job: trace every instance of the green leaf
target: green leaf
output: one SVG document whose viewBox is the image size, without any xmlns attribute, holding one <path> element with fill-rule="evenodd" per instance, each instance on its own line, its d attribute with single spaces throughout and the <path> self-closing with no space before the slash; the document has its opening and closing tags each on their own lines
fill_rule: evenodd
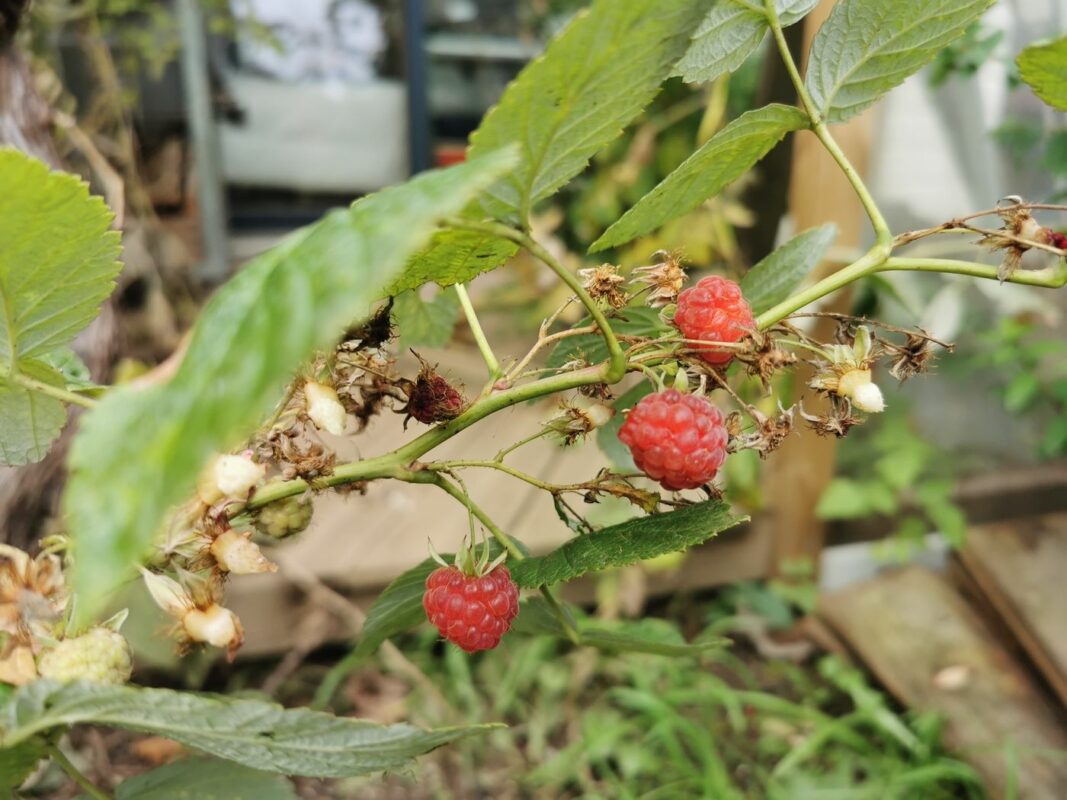
<svg viewBox="0 0 1067 800">
<path fill-rule="evenodd" d="M 62 684 L 41 680 L 19 688 L 13 697 L 0 711 L 0 747 L 15 746 L 48 729 L 86 723 L 122 728 L 170 738 L 189 747 L 254 769 L 314 777 L 347 777 L 400 768 L 419 755 L 461 738 L 483 732 L 495 726 L 483 725 L 424 730 L 407 724 L 384 725 L 302 709 L 290 709 L 265 701 L 169 690 L 81 683 Z"/>
<path fill-rule="evenodd" d="M 549 196 L 586 167 L 592 155 L 620 134 L 624 126 L 650 102 L 688 45 L 689 38 L 703 11 L 703 3 L 686 0 L 596 0 L 588 11 L 578 14 L 542 55 L 524 69 L 471 137 L 470 156 L 479 156 L 516 141 L 521 147 L 522 165 L 493 186 L 482 204 L 490 215 L 506 221 L 525 221 L 533 204 Z"/>
<path fill-rule="evenodd" d="M 109 230 L 113 216 L 102 199 L 89 194 L 88 185 L 73 175 L 52 171 L 43 163 L 9 147 L 0 150 L 0 285 L 0 369 L 9 370 L 19 361 L 40 356 L 69 342 L 94 319 L 102 302 L 111 293 L 119 270 L 120 240 L 118 232 Z"/>
<path fill-rule="evenodd" d="M 752 267 L 744 276 L 740 284 L 744 295 L 755 314 L 760 314 L 787 298 L 790 294 L 820 261 L 836 236 L 836 227 L 832 223 L 809 229 L 791 239 Z"/>
<path fill-rule="evenodd" d="M 518 245 L 490 234 L 476 231 L 450 229 L 437 232 L 431 240 L 430 245 L 412 257 L 402 273 L 385 293 L 390 296 L 394 296 L 432 281 L 444 286 L 467 282 L 485 272 L 490 271 L 506 263 L 518 250 Z"/>
<path fill-rule="evenodd" d="M 616 413 L 608 422 L 597 430 L 596 441 L 601 450 L 615 467 L 623 471 L 633 471 L 635 467 L 629 448 L 618 439 L 618 433 L 625 420 L 625 411 L 631 408 L 656 388 L 647 380 L 637 384 L 617 398 L 613 405 Z"/>
<path fill-rule="evenodd" d="M 898 85 L 935 57 L 940 50 L 962 35 L 996 0 L 840 0 L 813 40 L 805 84 L 825 122 L 836 123 L 844 121 L 876 102 L 885 92 Z"/>
<path fill-rule="evenodd" d="M 19 787 L 34 770 L 41 759 L 45 757 L 45 744 L 40 738 L 33 737 L 14 746 L 0 748 L 0 793 L 9 792 Z M 11 794 L 2 794 L 6 797 Z"/>
<path fill-rule="evenodd" d="M 618 334 L 626 336 L 656 338 L 673 330 L 661 317 L 659 310 L 643 306 L 629 306 L 619 311 L 610 320 L 613 330 Z M 599 333 L 567 337 L 554 348 L 546 362 L 548 367 L 559 368 L 575 359 L 582 359 L 592 364 L 605 360 L 608 356 L 606 345 L 603 338 Z M 575 327 L 584 327 L 591 324 L 591 319 L 586 318 L 577 323 Z"/>
<path fill-rule="evenodd" d="M 445 346 L 451 341 L 459 310 L 459 302 L 454 290 L 439 290 L 431 300 L 424 300 L 418 290 L 409 290 L 397 296 L 392 309 L 392 314 L 398 330 L 398 347 L 403 350 L 412 347 L 423 347 L 440 348 Z"/>
<path fill-rule="evenodd" d="M 808 123 L 808 117 L 796 107 L 772 104 L 762 108 L 747 112 L 733 121 L 711 138 L 610 227 L 589 249 L 593 252 L 622 244 L 688 212 L 717 193 L 745 173 L 765 155 L 788 133 L 806 127 Z"/>
<path fill-rule="evenodd" d="M 720 532 L 738 524 L 746 519 L 732 514 L 728 505 L 717 499 L 663 513 L 637 518 L 572 539 L 551 553 L 541 557 L 529 558 L 509 564 L 513 578 L 520 587 L 531 588 L 573 579 L 592 571 L 627 565 L 668 553 L 679 551 L 703 542 Z"/>
<path fill-rule="evenodd" d="M 230 762 L 208 758 L 187 758 L 123 781 L 115 793 L 116 800 L 296 800 L 297 796 L 291 784 L 283 777 Z"/>
<path fill-rule="evenodd" d="M 719 0 L 711 9 L 693 36 L 692 43 L 677 66 L 678 73 L 688 82 L 710 82 L 726 72 L 733 72 L 758 48 L 769 29 L 769 24 L 762 7 L 762 0 Z M 777 0 L 777 13 L 783 28 L 794 24 L 807 14 L 818 4 L 818 0 Z"/>
<path fill-rule="evenodd" d="M 686 642 L 675 626 L 663 620 L 646 618 L 635 622 L 580 620 L 578 626 L 582 644 L 611 652 L 636 652 L 669 656 L 695 655 L 710 649 L 720 649 L 728 644 L 727 640 L 719 638 Z"/>
<path fill-rule="evenodd" d="M 62 346 L 43 355 L 41 361 L 56 369 L 63 376 L 67 390 L 80 391 L 103 388 L 92 381 L 89 369 L 73 349 L 67 346 Z"/>
<path fill-rule="evenodd" d="M 1033 372 L 1024 372 L 1015 376 L 1008 385 L 1005 390 L 1003 403 L 1006 410 L 1015 413 L 1023 411 L 1030 406 L 1039 395 L 1041 388 L 1040 380 L 1037 374 Z"/>
<path fill-rule="evenodd" d="M 1061 129 L 1051 133 L 1046 144 L 1044 153 L 1040 164 L 1056 177 L 1067 177 L 1067 129 Z"/>
<path fill-rule="evenodd" d="M 581 644 L 610 652 L 636 652 L 670 656 L 696 655 L 709 649 L 723 647 L 728 643 L 721 639 L 702 639 L 687 643 L 674 625 L 663 620 L 648 618 L 637 621 L 602 621 L 588 617 L 575 607 L 563 606 L 565 613 L 570 614 L 579 633 Z M 547 635 L 562 639 L 569 638 L 545 600 L 539 597 L 533 597 L 521 602 L 520 611 L 512 626 L 512 632 L 524 635 Z"/>
<path fill-rule="evenodd" d="M 1024 49 L 1016 59 L 1021 79 L 1030 86 L 1038 97 L 1054 108 L 1067 111 L 1067 35 L 1050 42 L 1032 45 Z"/>
<path fill-rule="evenodd" d="M 67 409 L 61 401 L 0 378 L 0 461 L 7 465 L 19 465 L 39 461 L 47 454 L 52 444 L 62 431 L 67 419 Z M 57 370 L 38 360 L 23 360 L 18 363 L 17 371 L 27 377 L 58 388 L 65 387 L 65 380 Z"/>
<path fill-rule="evenodd" d="M 168 509 L 191 493 L 198 475 L 214 453 L 232 448 L 256 429 L 294 373 L 317 349 L 330 346 L 350 323 L 363 318 L 413 252 L 427 242 L 439 220 L 462 209 L 494 179 L 513 164 L 513 154 L 500 154 L 422 175 L 405 184 L 372 195 L 288 237 L 280 246 L 257 258 L 213 296 L 203 312 L 180 367 L 170 383 L 148 389 L 118 388 L 108 393 L 95 410 L 85 415 L 70 456 L 72 473 L 65 497 L 65 511 L 77 553 L 73 578 L 83 619 L 94 612 L 143 557 Z"/>
</svg>

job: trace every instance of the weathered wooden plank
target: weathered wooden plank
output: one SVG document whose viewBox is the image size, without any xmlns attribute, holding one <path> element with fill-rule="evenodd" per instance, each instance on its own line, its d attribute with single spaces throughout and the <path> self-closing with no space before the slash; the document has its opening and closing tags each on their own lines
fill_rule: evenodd
<svg viewBox="0 0 1067 800">
<path fill-rule="evenodd" d="M 1067 729 L 1058 708 L 992 634 L 984 622 L 942 576 L 923 568 L 911 566 L 824 596 L 819 612 L 857 653 L 881 682 L 903 703 L 919 710 L 937 712 L 946 719 L 945 741 L 982 774 L 992 797 L 1005 797 L 1005 788 L 1013 781 L 1018 788 L 1017 796 L 1026 800 L 1061 800 L 1067 792 L 1067 762 L 1055 752 L 1067 749 Z M 1018 767 L 1009 768 L 1009 750 Z"/>
<path fill-rule="evenodd" d="M 1067 706 L 1067 629 L 1064 625 L 1063 616 L 1067 603 L 1063 582 L 1067 576 L 1067 512 L 975 527 L 969 531 L 966 545 L 959 555 L 967 571 L 1049 683 L 1062 702 Z"/>
</svg>

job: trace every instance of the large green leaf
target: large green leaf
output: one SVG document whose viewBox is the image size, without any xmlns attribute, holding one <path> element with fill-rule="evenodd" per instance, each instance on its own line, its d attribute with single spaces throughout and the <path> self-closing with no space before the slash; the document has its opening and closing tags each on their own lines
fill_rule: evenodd
<svg viewBox="0 0 1067 800">
<path fill-rule="evenodd" d="M 297 800 L 297 795 L 291 784 L 283 777 L 226 761 L 208 758 L 188 758 L 161 767 L 144 774 L 129 778 L 121 783 L 115 794 L 116 800 Z"/>
<path fill-rule="evenodd" d="M 1028 84 L 1038 96 L 1048 104 L 1058 109 L 1067 111 L 1067 36 L 1049 42 L 1032 45 L 1024 49 L 1016 59 L 1021 79 Z"/>
<path fill-rule="evenodd" d="M 455 291 L 451 289 L 439 290 L 435 296 L 424 300 L 418 290 L 409 290 L 397 296 L 392 309 L 392 315 L 397 327 L 398 337 L 397 346 L 402 350 L 414 347 L 424 347 L 441 348 L 448 344 L 452 337 L 460 307 Z"/>
<path fill-rule="evenodd" d="M 18 373 L 48 385 L 64 388 L 67 382 L 46 361 L 60 348 L 64 348 L 95 317 L 103 300 L 110 294 L 121 266 L 119 233 L 109 230 L 112 216 L 102 199 L 90 195 L 86 184 L 72 175 L 50 171 L 45 164 L 11 148 L 0 148 L 0 361 L 0 461 L 13 466 L 43 459 L 64 425 L 67 411 L 61 402 L 18 385 L 3 376 Z"/>
<path fill-rule="evenodd" d="M 792 291 L 820 261 L 836 235 L 836 228 L 832 223 L 801 232 L 760 261 L 745 274 L 740 284 L 744 295 L 754 313 L 759 314 L 787 298 Z"/>
<path fill-rule="evenodd" d="M 449 229 L 437 232 L 427 247 L 411 258 L 407 266 L 386 292 L 392 297 L 432 281 L 444 286 L 467 282 L 485 272 L 490 271 L 506 263 L 518 250 L 518 245 L 490 234 L 476 231 Z"/>
<path fill-rule="evenodd" d="M 833 123 L 844 121 L 871 105 L 888 90 L 898 85 L 932 59 L 947 45 L 960 36 L 996 0 L 840 0 L 813 40 L 805 84 L 825 121 Z"/>
<path fill-rule="evenodd" d="M 549 554 L 510 563 L 512 576 L 520 587 L 531 588 L 571 580 L 592 571 L 627 565 L 694 546 L 745 520 L 733 514 L 727 504 L 719 500 L 710 500 L 664 513 L 635 518 L 570 540 Z"/>
<path fill-rule="evenodd" d="M 579 634 L 580 644 L 611 652 L 636 652 L 672 656 L 696 655 L 706 650 L 724 647 L 728 642 L 722 639 L 702 639 L 687 643 L 675 625 L 665 621 L 649 618 L 633 622 L 629 621 L 610 622 L 588 617 L 578 609 L 563 605 L 564 612 L 570 615 Z M 533 597 L 521 602 L 520 612 L 513 625 L 513 632 L 524 635 L 547 635 L 568 640 L 568 634 L 543 598 Z"/>
<path fill-rule="evenodd" d="M 73 175 L 50 171 L 45 164 L 11 148 L 0 148 L 0 275 L 0 369 L 9 370 L 19 360 L 40 356 L 71 341 L 95 317 L 103 300 L 111 293 L 119 270 L 120 234 L 109 230 L 113 216 L 102 199 L 89 194 L 88 185 Z"/>
<path fill-rule="evenodd" d="M 79 594 L 79 613 L 90 614 L 127 577 L 152 541 L 168 508 L 192 492 L 197 476 L 214 452 L 231 448 L 254 430 L 298 367 L 319 348 L 329 346 L 351 322 L 362 318 L 414 251 L 426 243 L 440 218 L 458 211 L 515 161 L 511 153 L 473 160 L 447 170 L 426 173 L 408 183 L 372 195 L 289 237 L 282 245 L 254 260 L 214 296 L 204 311 L 179 369 L 170 383 L 145 390 L 122 388 L 110 392 L 95 410 L 86 415 L 70 456 L 72 475 L 65 497 L 65 511 L 76 549 L 74 584 Z"/>
<path fill-rule="evenodd" d="M 734 120 L 710 139 L 611 226 L 589 249 L 593 252 L 622 244 L 688 212 L 720 191 L 745 173 L 788 133 L 806 127 L 808 123 L 808 117 L 796 107 L 772 104 L 746 113 Z"/>
<path fill-rule="evenodd" d="M 678 65 L 678 72 L 687 82 L 710 82 L 726 72 L 733 72 L 758 48 L 770 27 L 761 0 L 718 0 L 694 34 L 692 43 Z M 808 14 L 820 0 L 777 0 L 777 15 L 783 27 L 794 24 Z"/>
<path fill-rule="evenodd" d="M 480 733 L 495 726 L 468 726 L 425 730 L 406 724 L 384 725 L 302 709 L 287 709 L 271 702 L 160 689 L 80 683 L 61 684 L 42 680 L 20 687 L 0 712 L 0 747 L 15 746 L 53 728 L 88 723 L 117 727 L 166 737 L 203 752 L 256 769 L 295 775 L 322 777 L 347 777 L 400 768 L 417 756 L 462 737 Z"/>
<path fill-rule="evenodd" d="M 580 13 L 548 47 L 544 54 L 525 68 L 471 137 L 470 155 L 484 154 L 516 141 L 521 147 L 522 163 L 493 187 L 482 205 L 494 218 L 525 223 L 532 205 L 550 195 L 586 167 L 592 155 L 622 132 L 623 127 L 649 103 L 687 46 L 690 37 L 707 4 L 690 0 L 596 0 L 587 12 Z"/>
<path fill-rule="evenodd" d="M 45 746 L 42 739 L 34 737 L 14 746 L 0 748 L 0 797 L 11 797 L 10 792 L 20 786 L 34 770 L 41 759 L 45 757 Z"/>
<path fill-rule="evenodd" d="M 61 401 L 0 378 L 0 460 L 6 465 L 19 465 L 38 461 L 46 455 L 52 443 L 62 430 L 67 418 L 66 408 Z M 19 360 L 17 370 L 21 374 L 36 381 L 60 388 L 65 386 L 65 378 L 55 369 L 39 360 Z"/>
<path fill-rule="evenodd" d="M 619 335 L 657 338 L 673 329 L 662 320 L 659 310 L 645 306 L 630 306 L 620 310 L 611 320 L 612 329 Z M 552 350 L 546 363 L 549 367 L 558 368 L 575 359 L 582 359 L 590 363 L 599 363 L 608 357 L 607 347 L 603 338 L 599 333 L 578 335 L 565 338 Z M 591 323 L 591 318 L 586 318 L 577 323 L 576 327 L 585 327 Z"/>
</svg>

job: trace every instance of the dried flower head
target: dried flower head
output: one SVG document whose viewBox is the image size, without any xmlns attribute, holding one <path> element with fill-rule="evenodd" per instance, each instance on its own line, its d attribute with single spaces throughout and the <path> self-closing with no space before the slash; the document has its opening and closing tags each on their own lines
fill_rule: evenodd
<svg viewBox="0 0 1067 800">
<path fill-rule="evenodd" d="M 1022 205 L 1022 198 L 1012 195 L 1001 201 L 1012 203 L 998 211 L 1003 223 L 1000 229 L 1005 235 L 994 233 L 986 234 L 977 243 L 994 251 L 1001 250 L 1005 252 L 997 271 L 998 277 L 1002 282 L 1010 277 L 1020 265 L 1023 255 L 1032 248 L 1033 244 L 1048 245 L 1062 249 L 1065 243 L 1063 235 L 1042 226 L 1034 219 L 1030 210 Z"/>
<path fill-rule="evenodd" d="M 569 402 L 565 401 L 561 402 L 561 411 L 547 422 L 546 426 L 556 434 L 564 445 L 569 445 L 581 439 L 586 435 L 606 424 L 615 415 L 615 409 L 604 403 L 579 395 Z"/>
<path fill-rule="evenodd" d="M 651 286 L 652 290 L 648 297 L 648 304 L 655 308 L 666 306 L 676 301 L 679 293 L 686 283 L 687 277 L 677 253 L 661 250 L 654 253 L 656 263 L 634 269 L 635 283 Z"/>
<path fill-rule="evenodd" d="M 67 596 L 60 558 L 54 554 L 42 553 L 32 560 L 26 552 L 6 544 L 0 544 L 0 631 L 10 634 L 18 643 L 29 644 L 33 635 L 49 628 L 57 621 L 66 604 Z"/>
<path fill-rule="evenodd" d="M 622 287 L 626 279 L 619 274 L 617 266 L 607 263 L 595 267 L 582 269 L 578 273 L 584 282 L 583 287 L 592 298 L 603 306 L 613 309 L 619 309 L 626 305 L 629 299 L 627 294 Z"/>
<path fill-rule="evenodd" d="M 434 367 L 415 354 L 423 367 L 414 382 L 406 381 L 404 387 L 407 392 L 407 405 L 397 411 L 406 414 L 405 424 L 410 417 L 425 424 L 434 424 L 454 419 L 465 409 L 467 404 L 461 393 L 436 371 Z"/>
</svg>

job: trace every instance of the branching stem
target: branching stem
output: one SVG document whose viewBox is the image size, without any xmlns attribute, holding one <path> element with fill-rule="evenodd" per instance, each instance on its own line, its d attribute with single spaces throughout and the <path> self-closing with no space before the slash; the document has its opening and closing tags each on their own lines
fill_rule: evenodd
<svg viewBox="0 0 1067 800">
<path fill-rule="evenodd" d="M 860 200 L 873 226 L 878 243 L 887 247 L 892 240 L 892 234 L 885 219 L 859 174 L 830 133 L 820 111 L 816 106 L 803 81 L 791 53 L 778 17 L 775 0 L 764 0 L 764 8 L 779 52 L 797 92 L 798 97 L 811 122 L 812 131 L 839 166 Z"/>
<path fill-rule="evenodd" d="M 56 744 L 49 744 L 46 749 L 50 757 L 87 795 L 95 800 L 111 800 L 111 796 L 93 784 L 70 760 Z"/>
<path fill-rule="evenodd" d="M 454 287 L 466 320 L 490 374 L 490 382 L 494 381 L 501 373 L 500 365 L 490 345 L 478 318 L 466 288 L 463 284 L 455 284 Z"/>
</svg>

